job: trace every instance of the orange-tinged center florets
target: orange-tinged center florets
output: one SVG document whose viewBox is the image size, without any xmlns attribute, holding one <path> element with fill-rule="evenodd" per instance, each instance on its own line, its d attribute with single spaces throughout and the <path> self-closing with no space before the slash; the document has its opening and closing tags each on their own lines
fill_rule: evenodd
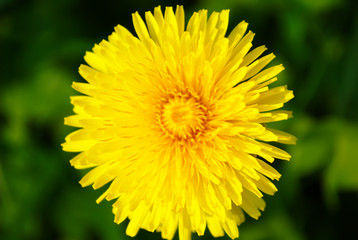
<svg viewBox="0 0 358 240">
<path fill-rule="evenodd" d="M 159 105 L 158 118 L 158 122 L 165 134 L 173 139 L 181 141 L 184 140 L 194 139 L 200 135 L 205 129 L 205 125 L 207 121 L 207 109 L 200 99 L 189 94 L 176 93 L 174 94 L 169 94 Z"/>
</svg>

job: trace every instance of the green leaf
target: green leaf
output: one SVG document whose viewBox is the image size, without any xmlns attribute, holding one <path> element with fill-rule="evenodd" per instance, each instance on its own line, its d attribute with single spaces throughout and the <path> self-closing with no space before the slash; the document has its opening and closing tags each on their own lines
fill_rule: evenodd
<svg viewBox="0 0 358 240">
<path fill-rule="evenodd" d="M 335 137 L 334 149 L 334 153 L 332 156 L 332 160 L 327 169 L 324 176 L 324 183 L 326 198 L 327 203 L 331 205 L 336 204 L 338 199 L 337 194 L 340 191 L 358 191 L 358 126 L 355 124 L 346 122 L 340 126 Z"/>
</svg>

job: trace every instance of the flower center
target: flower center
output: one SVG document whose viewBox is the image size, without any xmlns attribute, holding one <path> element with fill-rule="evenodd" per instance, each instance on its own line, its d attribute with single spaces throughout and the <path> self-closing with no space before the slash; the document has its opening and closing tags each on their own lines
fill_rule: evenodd
<svg viewBox="0 0 358 240">
<path fill-rule="evenodd" d="M 164 131 L 171 137 L 179 140 L 184 139 L 193 138 L 199 134 L 204 128 L 205 123 L 207 119 L 206 114 L 206 108 L 196 99 L 192 97 L 174 96 L 166 101 L 162 106 L 160 122 Z"/>
</svg>

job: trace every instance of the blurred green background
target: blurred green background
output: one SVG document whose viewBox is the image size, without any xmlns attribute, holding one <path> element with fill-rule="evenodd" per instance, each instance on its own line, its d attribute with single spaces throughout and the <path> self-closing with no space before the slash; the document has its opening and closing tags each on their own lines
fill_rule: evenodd
<svg viewBox="0 0 358 240">
<path fill-rule="evenodd" d="M 71 88 L 71 81 L 82 81 L 77 70 L 83 59 L 84 53 L 109 35 L 118 23 L 133 31 L 131 13 L 138 10 L 142 15 L 159 4 L 164 5 L 184 4 L 187 18 L 195 11 L 204 8 L 218 11 L 230 8 L 230 30 L 240 21 L 247 20 L 250 29 L 255 33 L 254 46 L 265 45 L 278 56 L 274 64 L 284 63 L 286 70 L 279 75 L 280 84 L 287 84 L 297 96 L 284 108 L 294 110 L 294 118 L 274 126 L 292 133 L 299 138 L 296 146 L 283 147 L 293 155 L 291 162 L 276 162 L 275 166 L 284 176 L 276 184 L 279 190 L 274 197 L 264 196 L 268 206 L 259 221 L 249 219 L 239 227 L 241 240 L 358 239 L 357 227 L 358 201 L 358 9 L 358 1 L 330 0 L 228 0 L 160 1 L 133 0 L 129 1 L 61 0 L 0 0 L 0 224 L 0 239 L 63 239 L 67 240 L 96 239 L 131 239 L 125 233 L 126 224 L 115 225 L 111 211 L 111 203 L 104 202 L 97 206 L 95 200 L 103 190 L 94 191 L 91 187 L 81 188 L 78 182 L 85 171 L 77 171 L 70 166 L 69 161 L 74 155 L 62 152 L 60 144 L 72 129 L 63 125 L 63 118 L 73 113 L 68 96 L 76 94 Z M 141 230 L 135 239 L 160 239 L 160 233 L 151 234 Z M 207 230 L 204 239 L 212 239 Z"/>
</svg>

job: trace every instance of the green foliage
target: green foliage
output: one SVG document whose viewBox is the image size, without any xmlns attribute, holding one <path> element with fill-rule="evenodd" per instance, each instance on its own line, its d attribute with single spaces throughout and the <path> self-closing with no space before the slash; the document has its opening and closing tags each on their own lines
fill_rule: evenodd
<svg viewBox="0 0 358 240">
<path fill-rule="evenodd" d="M 357 172 L 358 168 L 358 137 L 358 125 L 337 120 L 330 122 L 330 125 L 336 129 L 336 133 L 334 135 L 334 143 L 332 146 L 332 150 L 331 161 L 324 174 L 324 188 L 326 195 L 326 199 L 329 204 L 340 204 L 332 201 L 339 199 L 337 195 L 340 191 L 358 191 L 358 176 Z"/>
<path fill-rule="evenodd" d="M 159 4 L 166 5 L 167 1 L 88 1 L 36 1 L 2 0 L 0 4 L 0 46 L 1 52 L 0 81 L 0 239 L 131 239 L 125 235 L 125 224 L 118 226 L 114 223 L 110 203 L 95 204 L 95 199 L 102 193 L 88 188 L 82 189 L 78 183 L 82 175 L 68 164 L 72 154 L 62 152 L 60 145 L 64 138 L 72 129 L 63 125 L 63 117 L 72 114 L 68 96 L 76 94 L 70 87 L 72 81 L 82 81 L 77 71 L 86 50 L 90 50 L 93 44 L 108 36 L 115 25 L 121 24 L 133 31 L 130 14 L 138 9 L 142 13 Z M 239 229 L 241 239 L 254 240 L 349 239 L 358 238 L 354 224 L 348 217 L 358 215 L 358 122 L 357 99 L 358 79 L 358 1 L 318 0 L 270 0 L 266 1 L 252 0 L 199 0 L 194 1 L 172 1 L 173 5 L 184 3 L 187 14 L 202 8 L 218 11 L 230 7 L 230 28 L 243 19 L 250 23 L 249 28 L 256 33 L 254 42 L 256 46 L 264 44 L 279 58 L 274 63 L 283 63 L 286 69 L 279 77 L 281 83 L 287 83 L 289 88 L 294 90 L 295 98 L 285 108 L 294 111 L 294 119 L 274 125 L 297 136 L 297 145 L 286 147 L 292 155 L 292 161 L 274 163 L 283 176 L 276 184 L 279 190 L 275 197 L 265 196 L 267 208 L 258 222 L 249 218 Z M 141 231 L 135 239 L 160 239 L 160 234 Z M 207 231 L 204 238 L 194 237 L 194 239 L 213 239 Z"/>
</svg>

